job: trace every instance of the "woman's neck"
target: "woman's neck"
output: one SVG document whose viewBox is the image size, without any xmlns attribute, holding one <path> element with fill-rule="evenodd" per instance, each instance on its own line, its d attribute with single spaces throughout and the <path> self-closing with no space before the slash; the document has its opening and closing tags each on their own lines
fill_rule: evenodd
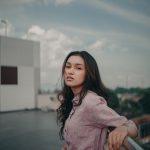
<svg viewBox="0 0 150 150">
<path fill-rule="evenodd" d="M 71 88 L 74 95 L 75 96 L 76 96 L 81 92 L 82 88 L 82 87 L 78 88 Z"/>
</svg>

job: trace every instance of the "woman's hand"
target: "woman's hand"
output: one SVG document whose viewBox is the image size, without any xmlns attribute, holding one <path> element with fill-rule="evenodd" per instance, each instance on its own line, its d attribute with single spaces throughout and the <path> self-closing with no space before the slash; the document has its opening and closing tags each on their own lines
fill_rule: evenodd
<svg viewBox="0 0 150 150">
<path fill-rule="evenodd" d="M 125 138 L 128 134 L 128 128 L 125 126 L 120 126 L 116 128 L 111 132 L 110 131 L 108 138 L 108 142 L 109 150 L 119 150 L 121 146 L 122 145 Z"/>
</svg>

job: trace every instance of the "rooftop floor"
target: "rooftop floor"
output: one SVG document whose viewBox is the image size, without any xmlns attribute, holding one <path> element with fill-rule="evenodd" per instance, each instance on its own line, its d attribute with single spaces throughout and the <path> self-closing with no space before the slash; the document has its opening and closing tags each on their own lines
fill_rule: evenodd
<svg viewBox="0 0 150 150">
<path fill-rule="evenodd" d="M 56 112 L 45 112 L 38 110 L 39 111 L 36 110 L 32 111 L 22 111 L 14 112 L 0 113 L 0 150 L 60 150 L 63 144 L 63 143 L 59 138 L 59 128 L 56 122 Z"/>
</svg>

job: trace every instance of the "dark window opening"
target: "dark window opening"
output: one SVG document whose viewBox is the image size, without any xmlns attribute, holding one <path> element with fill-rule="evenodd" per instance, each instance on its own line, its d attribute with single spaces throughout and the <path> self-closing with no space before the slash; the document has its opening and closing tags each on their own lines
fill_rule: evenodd
<svg viewBox="0 0 150 150">
<path fill-rule="evenodd" d="M 7 66 L 1 66 L 1 84 L 5 85 L 14 84 L 18 84 L 18 72 L 17 67 Z"/>
</svg>

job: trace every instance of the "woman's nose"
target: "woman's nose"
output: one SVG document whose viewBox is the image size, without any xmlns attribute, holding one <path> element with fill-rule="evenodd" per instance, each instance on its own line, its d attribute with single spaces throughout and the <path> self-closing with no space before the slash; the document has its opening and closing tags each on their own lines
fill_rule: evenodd
<svg viewBox="0 0 150 150">
<path fill-rule="evenodd" d="M 74 74 L 74 68 L 70 68 L 68 71 L 68 74 Z"/>
</svg>

